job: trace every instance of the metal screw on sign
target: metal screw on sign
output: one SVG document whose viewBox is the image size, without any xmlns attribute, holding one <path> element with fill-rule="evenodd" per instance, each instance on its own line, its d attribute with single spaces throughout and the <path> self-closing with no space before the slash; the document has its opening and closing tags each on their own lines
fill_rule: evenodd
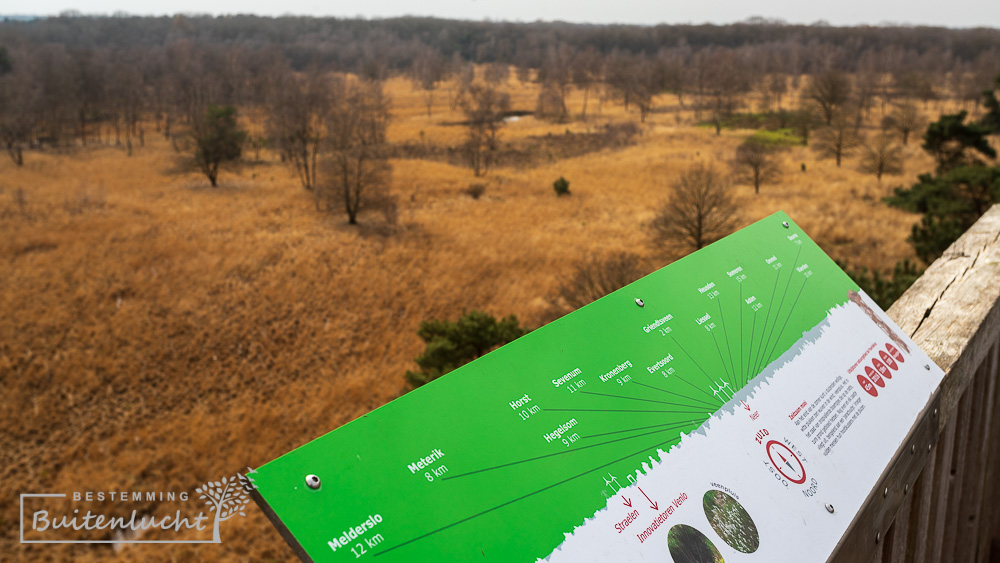
<svg viewBox="0 0 1000 563">
<path fill-rule="evenodd" d="M 833 514 L 835 511 L 833 504 L 827 503 L 825 505 L 826 510 L 830 513 Z"/>
<path fill-rule="evenodd" d="M 318 476 L 313 474 L 306 475 L 305 481 L 308 487 L 312 489 L 319 489 L 321 484 L 321 480 Z"/>
<path fill-rule="evenodd" d="M 911 446 L 911 454 L 915 454 L 916 449 L 916 445 L 914 444 L 912 445 Z"/>
<path fill-rule="evenodd" d="M 929 370 L 931 369 L 929 364 L 925 364 L 924 366 L 925 370 Z"/>
<path fill-rule="evenodd" d="M 881 536 L 880 532 L 877 532 L 875 538 L 875 540 L 876 544 L 880 542 Z"/>
<path fill-rule="evenodd" d="M 908 484 L 904 484 L 904 486 L 903 491 L 904 495 L 908 494 L 908 490 L 909 490 Z"/>
<path fill-rule="evenodd" d="M 884 498 L 887 497 L 889 490 L 887 486 L 885 489 L 884 487 L 883 496 Z"/>
<path fill-rule="evenodd" d="M 640 307 L 644 307 L 644 301 L 640 298 L 636 298 L 635 301 L 636 304 Z"/>
<path fill-rule="evenodd" d="M 788 222 L 784 221 L 783 220 L 782 225 L 785 229 L 790 228 L 790 226 Z"/>
</svg>

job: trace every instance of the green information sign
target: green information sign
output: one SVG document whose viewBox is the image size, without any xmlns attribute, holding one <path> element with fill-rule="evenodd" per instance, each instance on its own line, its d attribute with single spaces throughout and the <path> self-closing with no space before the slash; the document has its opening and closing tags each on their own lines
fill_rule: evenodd
<svg viewBox="0 0 1000 563">
<path fill-rule="evenodd" d="M 778 540 L 780 527 L 811 525 L 808 514 L 835 495 L 847 509 L 860 489 L 859 505 L 907 429 L 892 421 L 903 411 L 919 411 L 938 373 L 909 377 L 869 362 L 888 353 L 897 369 L 925 363 L 919 352 L 838 267 L 784 213 L 777 213 L 658 271 L 256 469 L 256 500 L 301 557 L 318 561 L 461 561 L 528 562 L 542 559 L 612 561 L 693 561 L 683 549 L 689 528 L 727 559 L 777 560 L 789 545 Z M 708 496 L 723 505 L 731 499 L 746 515 L 754 532 L 737 541 L 716 527 Z M 832 530 L 833 544 L 850 520 L 819 509 L 813 517 Z M 852 449 L 874 443 L 887 450 L 862 461 L 852 460 Z M 866 417 L 880 429 L 859 430 Z M 773 516 L 784 501 L 789 515 Z M 814 538 L 805 548 L 825 545 Z"/>
</svg>

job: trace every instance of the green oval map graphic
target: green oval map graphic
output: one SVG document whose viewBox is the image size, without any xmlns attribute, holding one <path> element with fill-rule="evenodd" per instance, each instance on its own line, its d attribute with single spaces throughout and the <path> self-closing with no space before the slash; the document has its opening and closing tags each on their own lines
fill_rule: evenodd
<svg viewBox="0 0 1000 563">
<path fill-rule="evenodd" d="M 717 534 L 732 548 L 743 553 L 753 553 L 759 548 L 759 534 L 756 526 L 749 514 L 741 504 L 731 496 L 719 490 L 710 490 L 703 496 L 703 505 L 706 517 Z"/>
<path fill-rule="evenodd" d="M 724 563 L 724 559 L 712 542 L 702 532 L 688 525 L 680 524 L 674 526 L 669 530 L 667 540 L 669 551 L 674 563 Z"/>
</svg>

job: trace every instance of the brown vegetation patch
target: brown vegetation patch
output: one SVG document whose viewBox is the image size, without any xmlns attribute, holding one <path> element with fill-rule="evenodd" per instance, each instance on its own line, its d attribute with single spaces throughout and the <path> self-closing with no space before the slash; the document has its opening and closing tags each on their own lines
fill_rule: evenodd
<svg viewBox="0 0 1000 563">
<path fill-rule="evenodd" d="M 607 124 L 594 132 L 575 132 L 568 129 L 561 133 L 548 133 L 544 135 L 532 135 L 522 139 L 505 142 L 501 139 L 502 146 L 493 153 L 493 166 L 513 168 L 529 168 L 563 159 L 581 156 L 607 149 L 620 149 L 634 144 L 640 132 L 638 125 L 632 122 Z M 450 164 L 454 166 L 467 166 L 467 157 L 462 146 L 445 146 L 415 142 L 405 142 L 392 145 L 389 152 L 390 158 L 431 160 Z"/>
</svg>

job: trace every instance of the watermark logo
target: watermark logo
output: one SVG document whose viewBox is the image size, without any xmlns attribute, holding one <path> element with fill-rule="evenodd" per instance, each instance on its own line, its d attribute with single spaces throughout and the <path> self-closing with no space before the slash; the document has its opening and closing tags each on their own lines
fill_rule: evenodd
<svg viewBox="0 0 1000 563">
<path fill-rule="evenodd" d="M 195 489 L 201 499 L 205 499 L 205 504 L 210 506 L 210 511 L 215 513 L 213 529 L 213 543 L 221 543 L 219 528 L 220 523 L 229 519 L 236 515 L 245 516 L 244 508 L 250 501 L 247 488 L 237 484 L 241 476 L 238 474 L 232 478 L 223 477 L 221 481 L 209 482 Z"/>
<path fill-rule="evenodd" d="M 246 475 L 237 473 L 219 480 L 206 482 L 194 490 L 203 509 L 176 508 L 177 504 L 187 505 L 193 498 L 186 492 L 143 490 L 95 491 L 75 491 L 71 493 L 26 493 L 20 495 L 20 543 L 83 543 L 94 544 L 171 543 L 197 544 L 202 543 L 221 543 L 220 524 L 236 516 L 245 516 L 245 507 L 250 502 L 249 493 L 256 488 L 252 476 L 255 470 L 248 470 Z M 141 539 L 150 530 L 161 530 L 166 539 Z M 123 514 L 122 506 L 135 505 L 130 513 Z M 118 503 L 114 507 L 101 509 L 106 502 Z M 212 539 L 205 539 L 205 531 L 211 529 Z M 157 507 L 152 510 L 146 508 L 150 503 Z"/>
</svg>

